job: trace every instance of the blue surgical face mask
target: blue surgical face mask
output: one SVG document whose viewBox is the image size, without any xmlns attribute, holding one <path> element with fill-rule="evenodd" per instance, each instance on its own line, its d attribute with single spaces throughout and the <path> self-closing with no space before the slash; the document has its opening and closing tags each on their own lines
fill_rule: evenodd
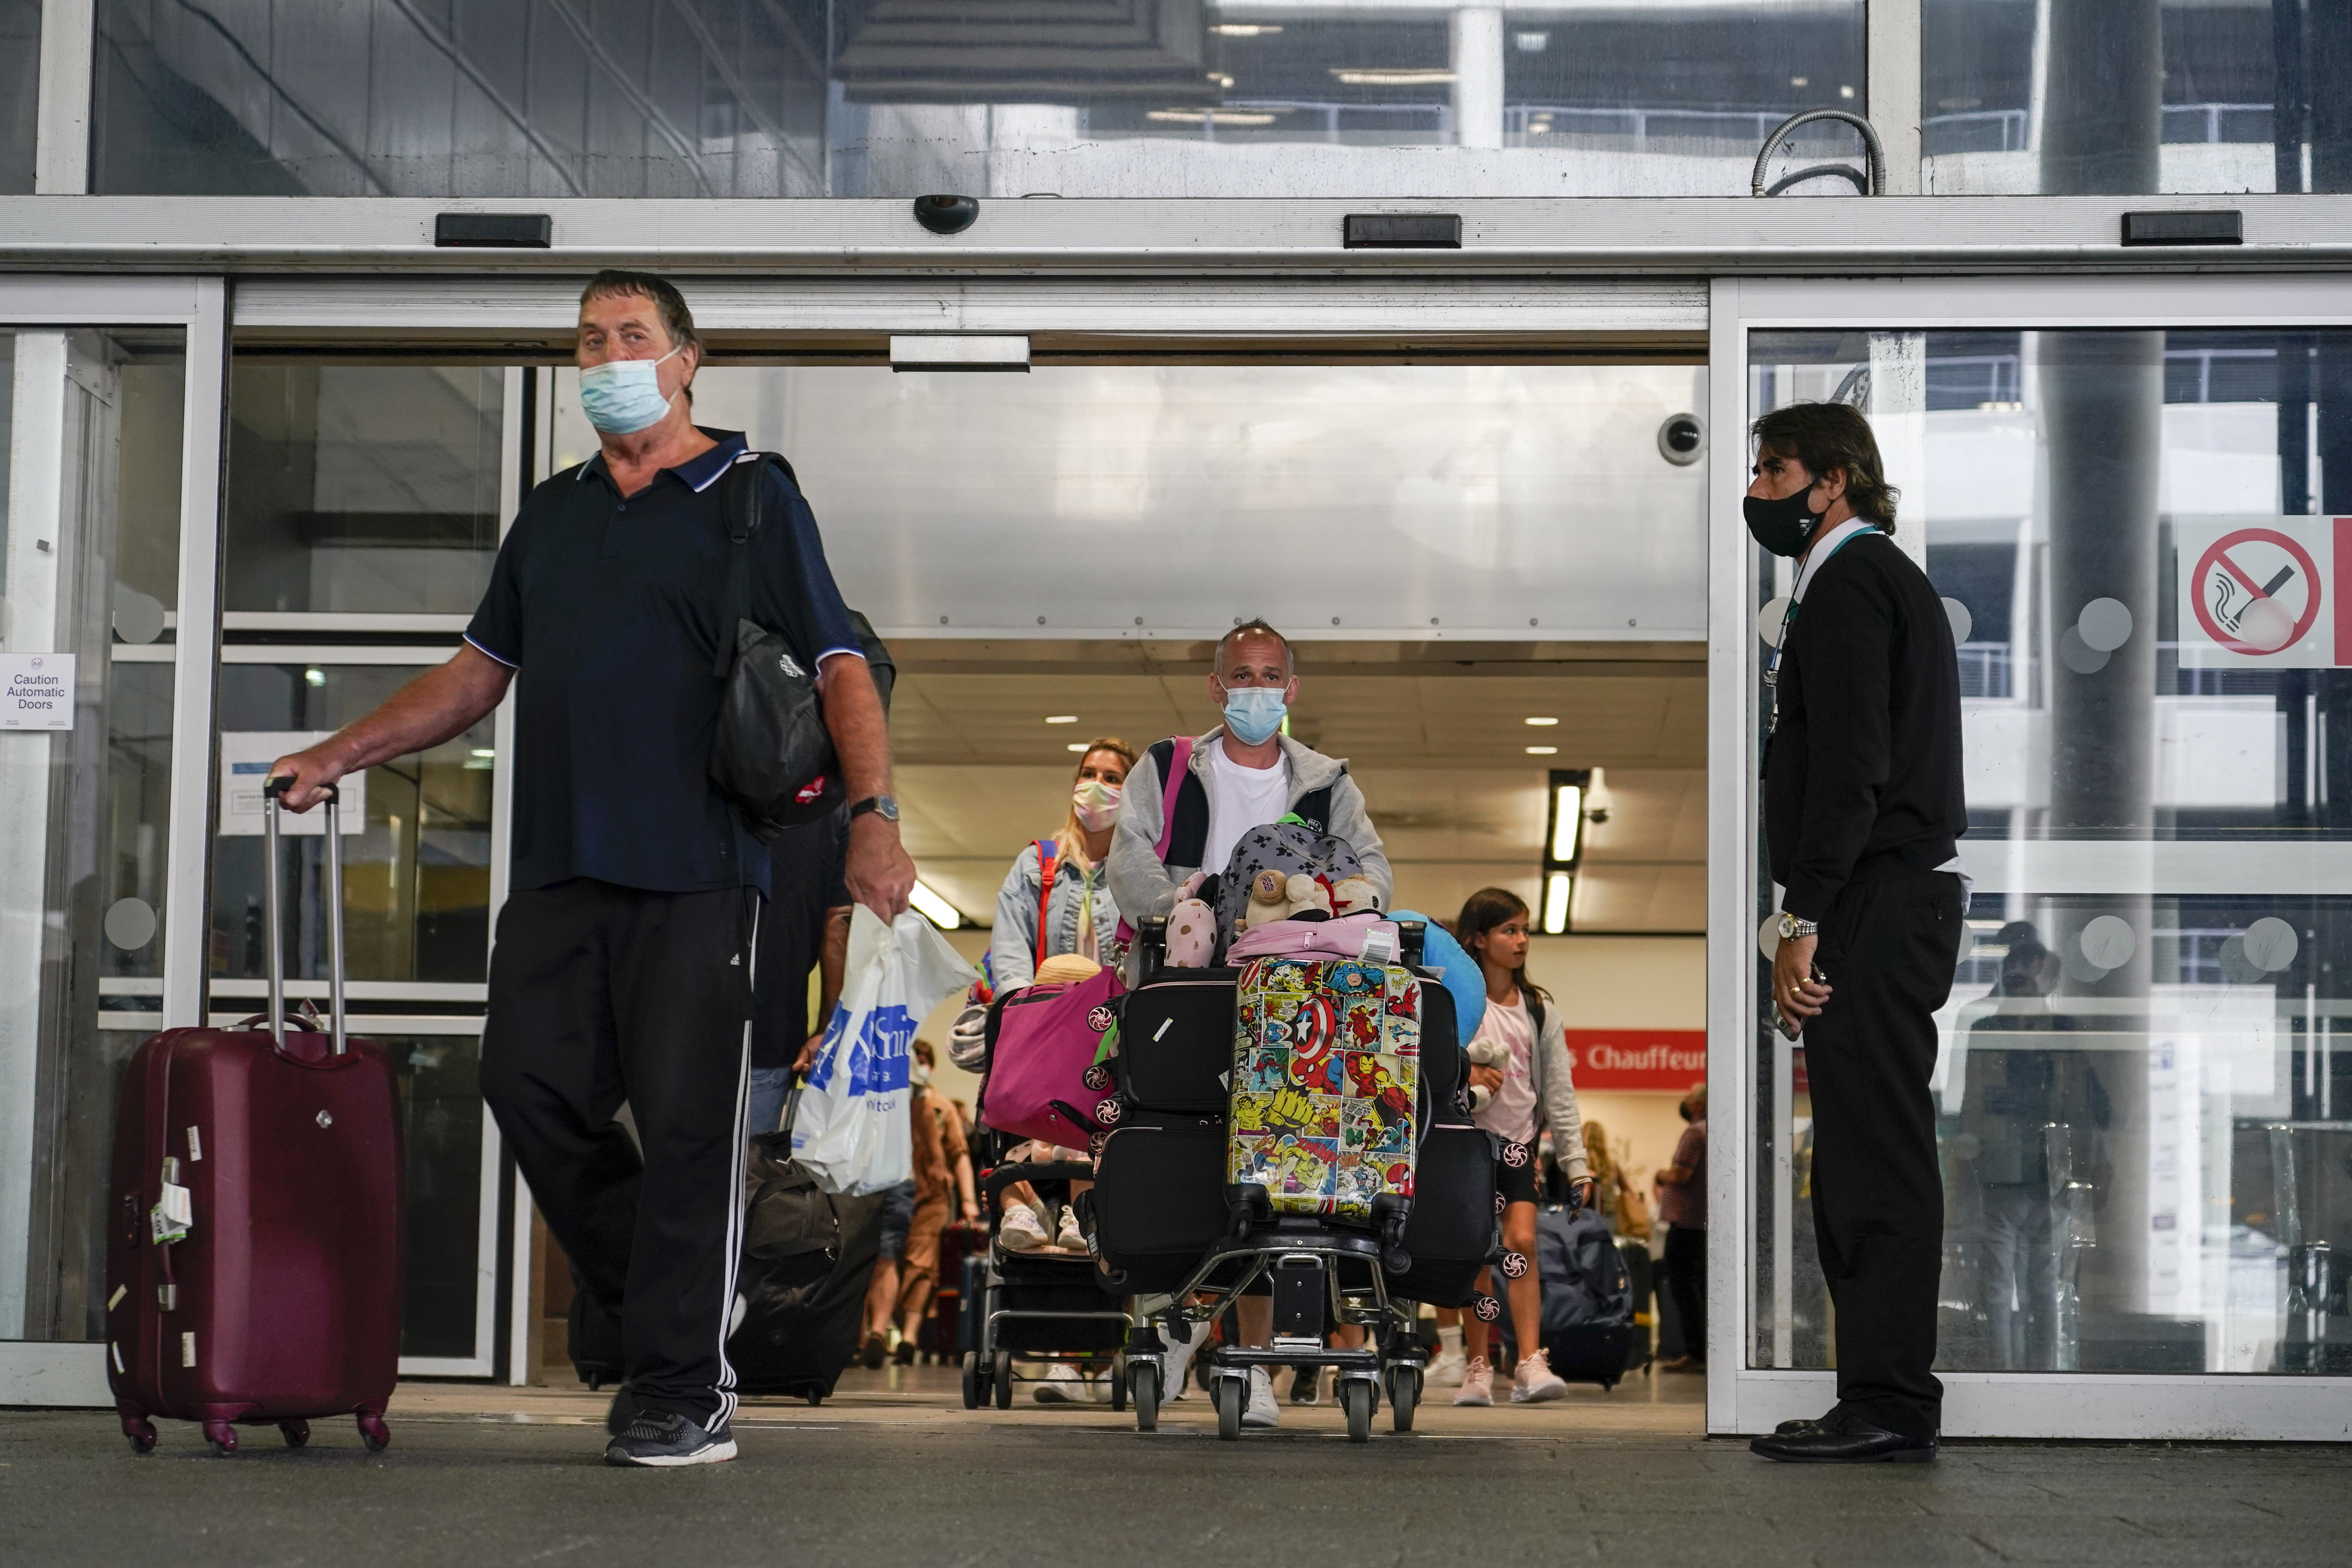
<svg viewBox="0 0 2352 1568">
<path fill-rule="evenodd" d="M 650 427 L 667 416 L 671 399 L 659 390 L 657 366 L 682 351 L 682 345 L 656 360 L 615 360 L 581 371 L 580 392 L 583 411 L 593 427 L 605 434 L 627 435 Z"/>
<path fill-rule="evenodd" d="M 1286 715 L 1286 688 L 1264 687 L 1226 688 L 1223 717 L 1227 730 L 1239 741 L 1251 745 L 1262 743 L 1277 732 Z"/>
</svg>

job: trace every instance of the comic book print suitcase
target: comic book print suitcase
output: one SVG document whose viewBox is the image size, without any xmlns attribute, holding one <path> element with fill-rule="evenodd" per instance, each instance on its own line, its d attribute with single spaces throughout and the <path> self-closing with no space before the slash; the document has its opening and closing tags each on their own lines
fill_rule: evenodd
<svg viewBox="0 0 2352 1568">
<path fill-rule="evenodd" d="M 1409 1204 L 1413 1189 L 1423 983 L 1406 967 L 1352 960 L 1268 957 L 1250 960 L 1241 970 L 1237 990 L 1228 1159 L 1229 1183 L 1263 1187 L 1274 1212 L 1371 1224 L 1375 1201 L 1385 1194 Z"/>
</svg>

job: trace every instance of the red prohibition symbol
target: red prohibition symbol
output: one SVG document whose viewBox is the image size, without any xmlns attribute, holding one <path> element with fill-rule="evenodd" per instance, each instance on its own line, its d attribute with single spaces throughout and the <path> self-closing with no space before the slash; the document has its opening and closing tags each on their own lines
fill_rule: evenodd
<svg viewBox="0 0 2352 1568">
<path fill-rule="evenodd" d="M 2310 553 L 2292 537 L 2274 530 L 2254 527 L 2234 531 L 2215 541 L 2198 561 L 2191 598 L 2200 625 L 2217 644 L 2231 652 L 2256 658 L 2279 652 L 2300 642 L 2316 621 L 2324 596 L 2320 575 Z M 2305 606 L 2284 640 L 2274 647 L 2264 647 L 2241 639 L 2235 633 L 2242 628 L 2244 610 L 2284 585 L 2283 575 L 2265 584 L 2256 583 L 2229 552 L 2233 547 L 2249 542 L 2269 543 L 2285 552 L 2304 575 L 2307 589 Z M 2240 607 L 2227 630 L 2220 620 L 2205 589 L 2216 566 L 2228 574 L 2232 597 Z"/>
</svg>

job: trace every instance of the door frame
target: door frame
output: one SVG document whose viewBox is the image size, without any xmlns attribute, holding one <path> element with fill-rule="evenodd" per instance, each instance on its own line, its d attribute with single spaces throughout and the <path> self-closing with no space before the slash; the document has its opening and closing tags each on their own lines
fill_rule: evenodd
<svg viewBox="0 0 2352 1568">
<path fill-rule="evenodd" d="M 1759 583 L 1740 503 L 1748 480 L 1748 427 L 1750 332 L 1773 329 L 1879 330 L 2126 328 L 2236 328 L 2272 330 L 2352 326 L 2352 289 L 2326 275 L 1820 279 L 1716 279 L 1710 288 L 1710 515 L 1708 731 L 1720 742 L 1709 752 L 1708 933 L 1709 1074 L 1719 1101 L 1739 1110 L 1710 1124 L 1708 1288 L 1708 1430 L 1718 1434 L 1766 1433 L 1781 1420 L 1817 1415 L 1836 1400 L 1834 1373 L 1750 1367 L 1751 1279 L 1759 1241 L 1752 1110 L 1759 1089 L 1754 1034 L 1757 784 L 1750 702 L 1761 679 L 1754 619 Z M 1944 1372 L 1944 1434 L 1954 1436 L 2345 1441 L 2352 1378 L 2289 1375 Z"/>
</svg>

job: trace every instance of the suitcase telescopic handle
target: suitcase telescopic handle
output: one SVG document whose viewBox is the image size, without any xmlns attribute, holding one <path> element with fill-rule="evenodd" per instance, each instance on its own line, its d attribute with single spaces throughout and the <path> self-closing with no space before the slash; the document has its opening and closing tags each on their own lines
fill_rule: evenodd
<svg viewBox="0 0 2352 1568">
<path fill-rule="evenodd" d="M 295 781 L 289 775 L 268 778 L 264 785 L 266 856 L 265 915 L 268 933 L 268 1021 L 274 1043 L 283 1047 L 285 1025 L 285 975 L 279 906 L 280 844 L 279 812 L 284 809 L 283 796 Z M 325 829 L 328 889 L 331 1049 L 337 1057 L 346 1053 L 345 959 L 341 855 L 339 814 L 340 791 L 334 784 L 321 785 L 325 795 Z"/>
</svg>

